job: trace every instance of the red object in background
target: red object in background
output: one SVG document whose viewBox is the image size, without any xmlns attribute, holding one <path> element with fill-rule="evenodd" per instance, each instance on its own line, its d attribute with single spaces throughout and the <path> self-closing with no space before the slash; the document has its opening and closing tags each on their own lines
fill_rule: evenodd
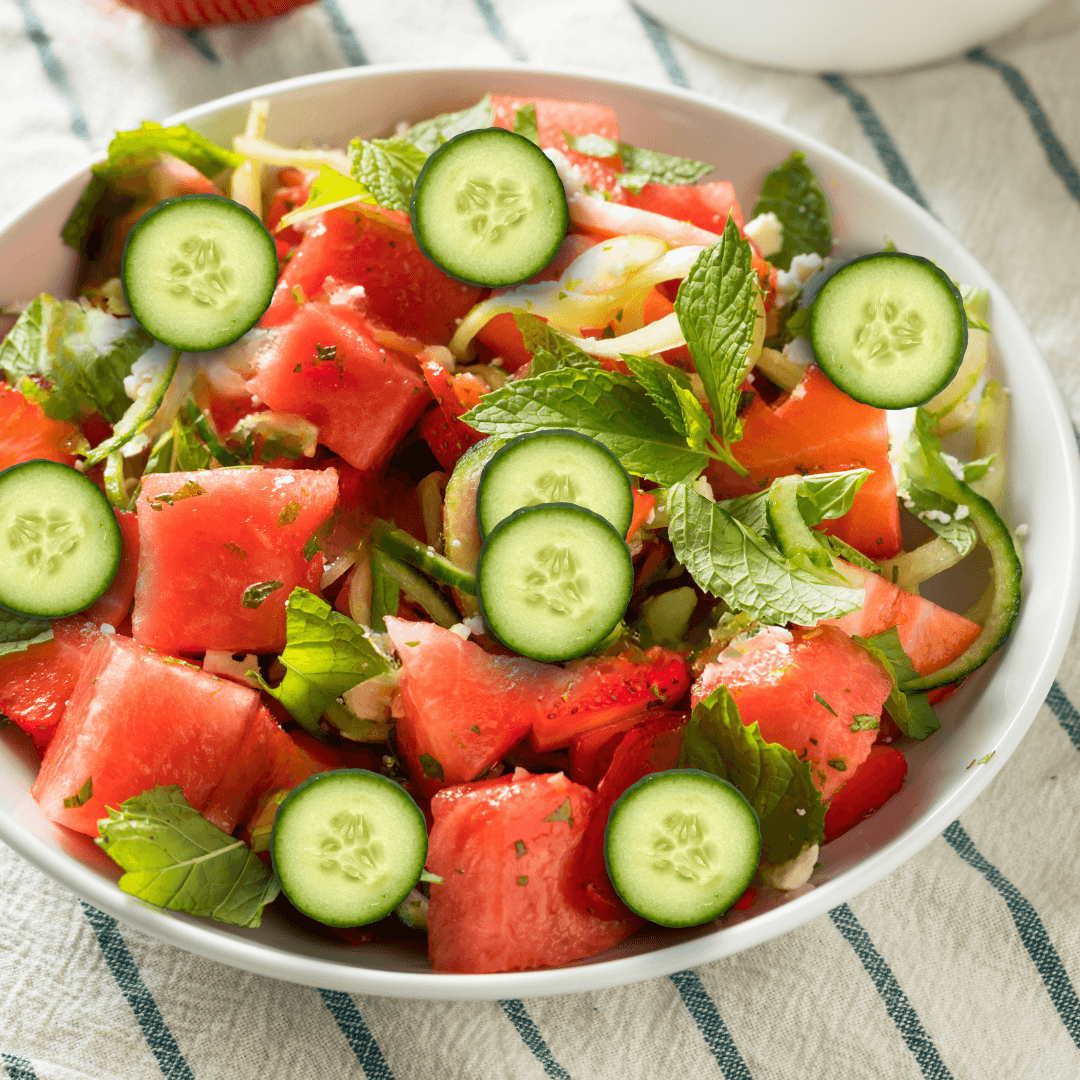
<svg viewBox="0 0 1080 1080">
<path fill-rule="evenodd" d="M 900 790 L 905 778 L 908 766 L 903 754 L 898 748 L 874 744 L 869 755 L 852 777 L 839 791 L 829 804 L 825 817 L 825 844 L 836 839 L 881 807 Z"/>
<path fill-rule="evenodd" d="M 166 25 L 183 28 L 196 28 L 231 23 L 252 22 L 280 16 L 315 0 L 119 0 L 123 5 L 136 11 L 153 21 Z"/>
</svg>

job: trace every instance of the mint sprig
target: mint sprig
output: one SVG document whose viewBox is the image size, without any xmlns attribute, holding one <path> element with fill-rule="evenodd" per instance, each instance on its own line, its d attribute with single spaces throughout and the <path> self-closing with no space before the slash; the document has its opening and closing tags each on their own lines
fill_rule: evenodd
<svg viewBox="0 0 1080 1080">
<path fill-rule="evenodd" d="M 674 485 L 668 497 L 668 534 L 677 560 L 686 568 L 702 590 L 720 598 L 734 611 L 746 612 L 762 622 L 782 624 L 791 622 L 810 626 L 825 618 L 837 618 L 862 606 L 864 591 L 825 583 L 806 571 L 792 565 L 767 541 L 719 506 L 698 494 L 685 483 Z"/>
<path fill-rule="evenodd" d="M 23 616 L 0 609 L 0 656 L 23 651 L 31 645 L 47 642 L 53 638 L 52 625 L 49 620 Z"/>
<path fill-rule="evenodd" d="M 428 156 L 405 137 L 395 136 L 387 139 L 366 140 L 357 138 L 350 143 L 349 149 L 352 177 L 371 194 L 380 206 L 407 212 L 416 180 Z"/>
<path fill-rule="evenodd" d="M 793 257 L 798 254 L 816 253 L 824 257 L 831 251 L 833 241 L 830 209 L 827 197 L 815 175 L 805 161 L 805 155 L 795 150 L 789 159 L 769 172 L 764 181 L 753 213 L 754 217 L 770 212 L 775 214 L 783 226 L 783 242 L 780 252 L 770 257 L 770 262 L 782 270 L 789 269 Z"/>
<path fill-rule="evenodd" d="M 123 802 L 119 809 L 108 808 L 108 817 L 99 821 L 98 845 L 127 872 L 119 880 L 120 889 L 150 904 L 250 929 L 260 925 L 263 907 L 277 896 L 280 890 L 273 874 L 243 841 L 235 839 L 201 816 L 188 802 L 178 785 L 154 788 Z"/>
<path fill-rule="evenodd" d="M 527 138 L 536 145 L 540 146 L 536 108 L 535 103 L 529 103 L 516 109 L 514 113 L 513 124 L 513 131 Z"/>
<path fill-rule="evenodd" d="M 522 335 L 525 347 L 532 355 L 529 371 L 530 377 L 561 367 L 573 367 L 583 369 L 600 368 L 599 362 L 581 349 L 563 335 L 551 329 L 542 318 L 516 309 L 513 313 L 514 321 Z"/>
<path fill-rule="evenodd" d="M 886 710 L 903 733 L 918 740 L 924 739 L 940 727 L 940 722 L 929 703 L 927 694 L 905 693 L 899 688 L 906 682 L 920 678 L 901 644 L 896 626 L 868 639 L 853 635 L 852 639 L 882 663 L 893 680 L 893 688 L 885 705 Z"/>
<path fill-rule="evenodd" d="M 637 195 L 646 183 L 669 185 L 691 185 L 714 170 L 714 166 L 699 161 L 641 148 L 595 134 L 576 136 L 564 131 L 569 149 L 587 156 L 602 158 L 619 157 L 625 171 L 619 178 L 619 182 Z"/>
<path fill-rule="evenodd" d="M 720 686 L 707 698 L 697 705 L 684 731 L 678 764 L 678 768 L 693 768 L 714 774 L 731 783 L 745 796 L 757 814 L 761 830 L 763 860 L 775 864 L 784 863 L 798 855 L 805 845 L 820 843 L 824 836 L 824 807 L 820 793 L 813 781 L 809 763 L 798 759 L 794 752 L 778 744 L 765 742 L 757 723 L 743 724 L 736 704 L 725 686 Z"/>
</svg>

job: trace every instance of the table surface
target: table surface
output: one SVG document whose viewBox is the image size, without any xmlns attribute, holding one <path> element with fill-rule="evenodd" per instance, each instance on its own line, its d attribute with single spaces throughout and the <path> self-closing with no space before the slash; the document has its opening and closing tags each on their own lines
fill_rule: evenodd
<svg viewBox="0 0 1080 1080">
<path fill-rule="evenodd" d="M 300 987 L 240 972 L 158 943 L 84 904 L 0 844 L 0 1058 L 12 1080 L 106 1080 L 330 1077 L 411 1080 L 457 1077 L 641 1078 L 719 1076 L 727 1080 L 948 1080 L 1067 1080 L 1080 1072 L 1080 866 L 1075 839 L 1080 817 L 1080 659 L 1076 633 L 1057 681 L 1022 745 L 976 803 L 918 856 L 855 900 L 777 940 L 693 971 L 618 989 L 554 998 L 481 1004 L 400 1001 Z M 1043 351 L 1075 419 L 1080 411 L 1080 1 L 1060 0 L 1008 35 L 957 59 L 910 72 L 871 77 L 811 76 L 764 70 L 706 52 L 618 0 L 323 0 L 276 22 L 186 33 L 158 28 L 109 0 L 0 0 L 0 213 L 6 213 L 106 143 L 113 132 L 237 90 L 324 69 L 393 62 L 501 64 L 513 60 L 631 75 L 648 84 L 689 86 L 820 138 L 891 181 L 931 210 L 970 249 L 1009 294 Z"/>
</svg>

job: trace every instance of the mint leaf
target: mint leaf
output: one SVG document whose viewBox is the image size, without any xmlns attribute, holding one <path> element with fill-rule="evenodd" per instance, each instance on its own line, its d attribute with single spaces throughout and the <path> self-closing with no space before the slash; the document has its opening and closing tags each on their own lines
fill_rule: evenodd
<svg viewBox="0 0 1080 1080">
<path fill-rule="evenodd" d="M 795 150 L 789 159 L 769 172 L 765 178 L 753 213 L 753 217 L 770 212 L 776 214 L 783 227 L 783 244 L 780 252 L 770 258 L 772 264 L 783 270 L 789 269 L 793 257 L 798 254 L 816 253 L 824 257 L 831 251 L 833 241 L 830 209 L 827 197 L 815 175 L 805 162 L 805 154 Z"/>
<path fill-rule="evenodd" d="M 851 639 L 868 651 L 883 664 L 893 680 L 893 689 L 884 707 L 903 733 L 920 741 L 940 728 L 940 723 L 928 701 L 927 694 L 906 694 L 899 688 L 906 682 L 920 678 L 901 645 L 896 626 L 869 639 L 853 635 Z"/>
<path fill-rule="evenodd" d="M 98 845 L 126 871 L 118 883 L 122 890 L 150 904 L 252 929 L 260 925 L 263 906 L 279 895 L 278 883 L 270 870 L 241 840 L 236 840 L 201 816 L 187 801 L 178 785 L 156 788 L 124 801 L 119 809 L 108 808 L 108 817 L 99 821 Z"/>
<path fill-rule="evenodd" d="M 52 625 L 49 620 L 25 616 L 0 609 L 0 657 L 9 653 L 24 651 L 28 646 L 52 640 Z"/>
<path fill-rule="evenodd" d="M 117 423 L 131 404 L 122 384 L 135 362 L 154 342 L 131 318 L 119 319 L 99 310 L 41 293 L 23 312 L 0 346 L 0 368 L 9 383 L 38 403 L 50 418 L 76 423 L 86 415 L 95 411 L 110 423 Z"/>
<path fill-rule="evenodd" d="M 835 555 L 851 564 L 881 576 L 881 570 L 878 566 L 859 551 L 844 541 L 832 535 L 826 535 L 824 538 L 829 547 Z"/>
<path fill-rule="evenodd" d="M 690 448 L 700 452 L 707 452 L 709 440 L 712 434 L 712 426 L 708 415 L 692 390 L 681 385 L 673 376 L 668 376 L 672 392 L 677 400 L 681 414 L 681 429 Z"/>
<path fill-rule="evenodd" d="M 392 209 L 408 211 L 411 197 L 416 180 L 428 156 L 405 137 L 396 136 L 391 138 L 370 140 L 355 139 L 350 143 L 349 152 L 353 179 L 365 187 L 380 205 Z"/>
<path fill-rule="evenodd" d="M 139 129 L 117 133 L 109 144 L 106 161 L 92 165 L 93 177 L 63 229 L 62 238 L 69 246 L 80 249 L 86 236 L 97 201 L 113 186 L 123 190 L 144 185 L 148 168 L 164 154 L 169 154 L 186 162 L 210 179 L 227 168 L 234 168 L 244 160 L 243 156 L 218 146 L 185 125 L 165 127 L 151 121 L 144 121 Z"/>
<path fill-rule="evenodd" d="M 686 438 L 686 430 L 683 410 L 675 386 L 691 391 L 691 380 L 687 374 L 661 360 L 649 357 L 624 354 L 622 358 L 624 362 L 653 402 L 677 432 Z"/>
<path fill-rule="evenodd" d="M 515 110 L 513 122 L 513 131 L 528 139 L 536 145 L 540 145 L 536 112 L 536 107 L 534 103 L 529 103 Z"/>
<path fill-rule="evenodd" d="M 745 612 L 766 623 L 812 625 L 824 618 L 836 618 L 860 607 L 865 599 L 862 590 L 826 584 L 802 569 L 792 567 L 771 545 L 722 508 L 701 496 L 684 483 L 673 486 L 668 499 L 668 534 L 677 560 L 687 569 L 701 589 L 724 600 L 732 610 Z"/>
<path fill-rule="evenodd" d="M 269 580 L 249 585 L 243 592 L 241 602 L 244 608 L 256 609 L 274 592 L 284 587 L 284 583 L 279 580 Z"/>
<path fill-rule="evenodd" d="M 736 704 L 725 686 L 720 686 L 696 707 L 684 731 L 678 764 L 678 768 L 693 768 L 712 773 L 733 784 L 747 799 L 758 815 L 762 839 L 762 859 L 774 864 L 784 863 L 798 855 L 805 845 L 820 843 L 824 837 L 824 807 L 819 790 L 814 784 L 809 763 L 799 760 L 794 752 L 780 745 L 766 742 L 760 734 L 758 723 L 743 725 Z"/>
<path fill-rule="evenodd" d="M 512 316 L 522 335 L 526 349 L 533 354 L 529 370 L 530 377 L 561 367 L 571 367 L 583 369 L 600 368 L 599 362 L 561 334 L 551 329 L 542 318 L 516 309 Z"/>
<path fill-rule="evenodd" d="M 249 414 L 239 420 L 227 437 L 226 441 L 233 452 L 247 461 L 268 462 L 280 457 L 290 460 L 313 456 L 317 445 L 318 427 L 300 415 L 263 411 Z"/>
<path fill-rule="evenodd" d="M 324 735 L 318 721 L 329 703 L 359 683 L 391 671 L 390 663 L 372 643 L 360 626 L 308 591 L 298 587 L 289 596 L 286 607 L 286 647 L 280 658 L 288 671 L 277 688 L 263 687 L 283 704 L 293 717 L 310 733 L 322 739 Z"/>
<path fill-rule="evenodd" d="M 675 311 L 697 373 L 701 377 L 713 415 L 713 426 L 724 444 L 742 438 L 742 426 L 737 414 L 740 401 L 740 387 L 751 363 L 750 351 L 755 342 L 759 285 L 749 242 L 741 238 L 738 228 L 730 214 L 722 238 L 700 254 L 679 288 L 675 303 Z"/>
<path fill-rule="evenodd" d="M 371 562 L 371 572 L 372 590 L 370 624 L 375 633 L 386 633 L 385 620 L 387 616 L 397 616 L 401 590 L 398 581 L 385 572 L 383 561 L 372 557 Z"/>
<path fill-rule="evenodd" d="M 401 137 L 409 141 L 426 155 L 430 155 L 448 140 L 463 132 L 492 126 L 493 112 L 489 94 L 474 105 L 459 111 L 442 114 L 415 124 L 402 133 Z"/>
<path fill-rule="evenodd" d="M 808 527 L 812 527 L 824 521 L 839 518 L 850 511 L 855 494 L 872 473 L 865 468 L 843 471 L 800 476 L 796 494 L 798 509 Z M 719 505 L 754 532 L 766 537 L 769 533 L 767 510 L 769 491 L 785 478 L 778 478 L 766 490 L 719 503 Z M 868 568 L 876 570 L 872 563 Z"/>
<path fill-rule="evenodd" d="M 69 809 L 81 807 L 93 797 L 93 779 L 90 775 L 80 788 L 74 794 L 63 799 L 63 807 Z"/>
<path fill-rule="evenodd" d="M 155 496 L 149 496 L 147 502 L 151 510 L 161 512 L 165 505 L 172 506 L 177 502 L 201 496 L 206 494 L 206 490 L 194 478 L 187 481 L 176 491 L 172 493 L 161 493 Z"/>
<path fill-rule="evenodd" d="M 602 158 L 619 157 L 625 171 L 619 179 L 621 184 L 637 194 L 646 183 L 670 185 L 691 185 L 715 169 L 712 165 L 691 159 L 664 154 L 657 151 L 640 148 L 624 142 L 619 142 L 594 134 L 576 136 L 564 131 L 569 148 L 583 155 Z"/>
<path fill-rule="evenodd" d="M 462 419 L 481 432 L 508 437 L 547 428 L 569 428 L 586 434 L 604 444 L 631 473 L 667 485 L 698 476 L 707 463 L 706 455 L 693 451 L 633 378 L 598 368 L 585 371 L 572 368 L 560 368 L 504 386 L 487 394 Z"/>
</svg>

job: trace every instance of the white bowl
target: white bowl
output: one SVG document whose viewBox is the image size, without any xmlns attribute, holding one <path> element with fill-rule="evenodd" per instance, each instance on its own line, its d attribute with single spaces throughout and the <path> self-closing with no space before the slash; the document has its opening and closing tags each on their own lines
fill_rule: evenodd
<svg viewBox="0 0 1080 1080">
<path fill-rule="evenodd" d="M 260 95 L 272 98 L 268 137 L 290 144 L 308 141 L 343 146 L 354 134 L 381 134 L 401 118 L 418 118 L 471 103 L 490 90 L 605 102 L 615 108 L 628 141 L 717 163 L 719 176 L 731 179 L 748 211 L 764 173 L 796 148 L 803 151 L 831 196 L 837 234 L 851 253 L 878 250 L 887 235 L 902 249 L 932 258 L 960 281 L 990 288 L 994 345 L 1003 377 L 1013 392 L 1010 469 L 1014 521 L 1030 525 L 1024 607 L 1008 647 L 942 708 L 943 730 L 908 751 L 910 775 L 902 791 L 877 814 L 825 849 L 815 888 L 779 907 L 688 931 L 643 930 L 610 953 L 560 969 L 485 975 L 435 975 L 421 952 L 394 943 L 351 947 L 289 920 L 283 911 L 269 911 L 260 930 L 250 931 L 150 909 L 116 889 L 117 868 L 86 838 L 45 820 L 28 793 L 35 771 L 32 751 L 9 734 L 0 741 L 0 839 L 88 902 L 164 941 L 252 972 L 332 989 L 403 997 L 486 1000 L 591 990 L 664 975 L 738 952 L 788 931 L 856 895 L 920 850 L 966 808 L 1000 769 L 1035 717 L 1061 662 L 1080 596 L 1077 450 L 1070 422 L 1044 361 L 1013 308 L 981 266 L 931 216 L 890 185 L 814 139 L 690 92 L 641 88 L 627 81 L 517 67 L 503 69 L 353 69 L 318 74 L 239 94 L 174 117 L 225 143 L 242 127 L 249 100 Z M 45 289 L 62 294 L 70 288 L 75 258 L 60 242 L 59 231 L 88 178 L 85 166 L 0 226 L 0 299 L 32 296 Z M 990 764 L 969 770 L 967 764 L 995 749 Z"/>
<path fill-rule="evenodd" d="M 751 5 L 743 0 L 637 0 L 638 5 L 687 38 L 712 50 L 758 64 L 807 72 L 839 71 L 854 73 L 882 72 L 925 64 L 951 57 L 1003 34 L 1046 5 L 1047 0 L 830 0 L 759 0 Z"/>
</svg>

